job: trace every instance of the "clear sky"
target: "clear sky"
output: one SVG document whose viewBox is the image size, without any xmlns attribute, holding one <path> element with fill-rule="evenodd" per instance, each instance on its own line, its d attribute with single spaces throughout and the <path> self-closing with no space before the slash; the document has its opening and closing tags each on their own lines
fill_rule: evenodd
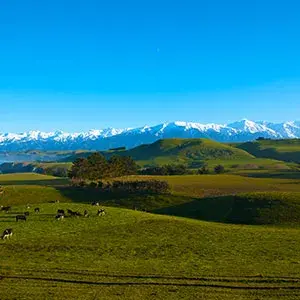
<svg viewBox="0 0 300 300">
<path fill-rule="evenodd" d="M 104 1 L 96 0 L 53 0 L 49 1 L 33 0 L 1 0 L 0 8 L 0 131 L 53 130 L 81 131 L 94 128 L 115 127 L 132 127 L 176 120 L 225 123 L 244 118 L 273 121 L 300 120 L 300 2 L 296 0 L 208 0 L 204 1 L 196 0 L 153 0 L 149 1 L 115 0 Z"/>
</svg>

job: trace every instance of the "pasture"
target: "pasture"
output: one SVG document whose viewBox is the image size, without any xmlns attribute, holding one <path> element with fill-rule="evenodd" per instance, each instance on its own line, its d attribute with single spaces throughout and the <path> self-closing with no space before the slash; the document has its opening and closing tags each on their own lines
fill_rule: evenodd
<svg viewBox="0 0 300 300">
<path fill-rule="evenodd" d="M 0 205 L 12 205 L 10 212 L 0 212 L 0 233 L 7 228 L 13 228 L 14 234 L 10 239 L 0 240 L 0 277 L 1 299 L 213 299 L 300 299 L 300 229 L 299 222 L 293 223 L 276 222 L 271 225 L 247 225 L 226 223 L 221 217 L 230 201 L 227 197 L 239 197 L 253 204 L 253 194 L 241 194 L 255 191 L 260 192 L 254 200 L 263 204 L 259 209 L 264 207 L 265 199 L 278 203 L 278 197 L 283 201 L 292 197 L 291 204 L 298 206 L 300 180 L 290 179 L 251 178 L 229 175 L 173 176 L 166 177 L 156 176 L 151 178 L 168 181 L 171 187 L 171 195 L 129 195 L 120 198 L 106 197 L 95 189 L 85 188 L 81 189 L 71 188 L 66 179 L 34 174 L 0 175 L 3 192 L 0 196 Z M 80 211 L 88 210 L 90 217 L 67 217 L 62 220 L 55 220 L 57 209 Z M 106 216 L 97 216 L 98 207 L 90 205 L 91 201 L 99 201 L 101 207 L 105 206 Z M 145 204 L 145 208 L 153 213 L 130 210 L 136 203 Z M 15 222 L 15 216 L 29 210 L 27 221 Z M 132 176 L 121 180 L 146 179 L 141 176 Z M 215 219 L 207 215 L 212 211 L 216 211 Z M 40 208 L 40 213 L 33 212 L 36 207 Z M 57 199 L 61 203 L 49 203 Z"/>
<path fill-rule="evenodd" d="M 1 241 L 1 299 L 146 299 L 245 299 L 276 299 L 280 296 L 286 299 L 296 299 L 300 294 L 300 255 L 298 249 L 300 241 L 299 228 L 230 225 L 157 215 L 117 208 L 106 208 L 107 214 L 103 217 L 96 217 L 96 208 L 88 204 L 40 204 L 41 214 L 31 213 L 26 222 L 14 222 L 14 215 L 24 210 L 26 206 L 14 206 L 11 212 L 0 216 L 1 228 L 14 227 L 14 236 L 9 240 Z M 82 211 L 86 209 L 90 211 L 90 218 L 67 218 L 61 222 L 53 219 L 58 208 Z"/>
</svg>

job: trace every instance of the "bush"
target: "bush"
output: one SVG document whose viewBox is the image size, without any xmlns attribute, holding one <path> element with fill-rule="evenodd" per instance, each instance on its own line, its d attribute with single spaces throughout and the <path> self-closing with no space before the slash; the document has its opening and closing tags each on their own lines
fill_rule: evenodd
<svg viewBox="0 0 300 300">
<path fill-rule="evenodd" d="M 189 170 L 188 169 L 185 165 L 179 164 L 177 165 L 167 165 L 151 167 L 146 168 L 142 170 L 141 170 L 140 174 L 145 175 L 171 175 L 169 176 L 176 175 L 183 175 L 190 174 Z"/>
<path fill-rule="evenodd" d="M 201 168 L 197 170 L 197 173 L 198 175 L 209 174 L 209 170 L 207 166 L 202 166 Z"/>
<path fill-rule="evenodd" d="M 90 182 L 89 186 L 92 188 L 97 188 L 98 186 L 97 182 Z"/>
<path fill-rule="evenodd" d="M 168 193 L 170 189 L 169 185 L 166 181 L 152 180 L 145 180 L 143 181 L 113 181 L 111 185 L 111 186 L 108 187 L 109 190 L 115 192 L 137 193 L 146 193 L 161 194 Z"/>
<path fill-rule="evenodd" d="M 225 169 L 223 165 L 217 165 L 214 169 L 214 170 L 216 174 L 220 174 L 225 173 Z"/>
</svg>

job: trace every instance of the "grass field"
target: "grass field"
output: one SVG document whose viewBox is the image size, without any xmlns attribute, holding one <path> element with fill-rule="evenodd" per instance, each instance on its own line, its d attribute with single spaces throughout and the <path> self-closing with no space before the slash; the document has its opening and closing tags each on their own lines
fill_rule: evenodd
<svg viewBox="0 0 300 300">
<path fill-rule="evenodd" d="M 238 144 L 231 144 L 231 145 L 248 152 L 256 157 L 265 158 L 277 159 L 277 160 L 300 163 L 300 139 L 286 139 L 284 140 L 264 140 L 244 143 Z"/>
<path fill-rule="evenodd" d="M 151 178 L 166 180 L 170 183 L 172 190 L 170 195 L 150 196 L 145 195 L 107 198 L 95 190 L 70 188 L 66 179 L 34 174 L 0 175 L 0 183 L 5 191 L 0 197 L 0 205 L 13 205 L 9 213 L 0 212 L 0 232 L 7 228 L 13 228 L 14 234 L 10 240 L 0 240 L 0 299 L 209 299 L 250 299 L 300 299 L 300 223 L 296 214 L 296 222 L 284 222 L 281 213 L 287 214 L 298 210 L 300 201 L 300 180 L 294 179 L 251 178 L 229 175 L 177 176 Z M 264 221 L 274 216 L 277 221 L 269 225 L 250 225 L 228 224 L 228 216 L 240 216 L 240 206 L 233 206 L 232 215 L 224 214 L 230 205 L 244 200 L 249 215 Z M 54 217 L 58 209 L 70 209 L 82 212 L 86 209 L 91 213 L 89 218 L 67 218 L 58 222 Z M 105 205 L 107 214 L 101 218 L 96 216 L 97 208 L 89 204 L 96 199 Z M 145 204 L 154 214 L 126 209 L 123 207 L 131 207 L 138 202 Z M 29 210 L 28 222 L 15 222 L 15 215 Z M 273 214 L 268 214 L 270 200 L 274 207 Z M 142 179 L 146 178 L 133 176 L 123 180 Z M 35 207 L 40 207 L 40 215 L 33 212 Z M 62 203 L 48 203 L 59 199 Z M 25 208 L 29 202 L 32 208 Z M 252 211 L 260 213 L 253 216 Z"/>
<path fill-rule="evenodd" d="M 142 180 L 146 178 L 150 179 L 165 180 L 170 184 L 173 194 L 178 195 L 198 198 L 216 196 L 235 194 L 243 192 L 264 191 L 278 191 L 295 192 L 300 191 L 300 179 L 284 179 L 262 178 L 252 178 L 235 175 L 187 175 L 185 176 L 132 176 L 120 178 L 124 180 Z"/>
<path fill-rule="evenodd" d="M 300 294 L 300 255 L 298 249 L 300 241 L 299 228 L 262 227 L 219 224 L 172 217 L 155 215 L 117 208 L 108 208 L 106 217 L 95 217 L 96 209 L 88 205 L 76 204 L 41 204 L 41 215 L 31 215 L 26 223 L 14 223 L 14 215 L 25 209 L 21 206 L 14 206 L 12 213 L 0 215 L 1 227 L 14 227 L 15 235 L 9 240 L 1 242 L 1 299 L 162 299 L 266 299 L 276 299 L 280 296 L 286 299 L 296 299 Z M 91 214 L 90 218 L 75 219 L 67 218 L 61 222 L 53 219 L 58 208 L 82 211 L 87 208 Z"/>
</svg>

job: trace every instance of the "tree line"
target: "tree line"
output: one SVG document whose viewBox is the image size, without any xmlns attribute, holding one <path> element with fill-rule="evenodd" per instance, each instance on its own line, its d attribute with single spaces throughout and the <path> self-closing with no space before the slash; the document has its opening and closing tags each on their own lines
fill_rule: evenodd
<svg viewBox="0 0 300 300">
<path fill-rule="evenodd" d="M 97 181 L 103 179 L 113 178 L 131 175 L 159 175 L 170 176 L 175 175 L 210 174 L 211 172 L 207 165 L 203 165 L 199 170 L 190 170 L 186 165 L 180 164 L 168 164 L 160 166 L 156 166 L 140 169 L 136 163 L 131 157 L 125 156 L 113 156 L 107 160 L 101 153 L 96 152 L 85 158 L 79 158 L 74 161 L 70 171 L 69 170 L 68 176 L 74 180 L 84 180 Z M 213 172 L 216 174 L 220 174 L 225 172 L 224 166 L 219 165 L 214 168 Z"/>
<path fill-rule="evenodd" d="M 187 167 L 187 166 L 181 164 L 175 165 L 176 164 L 172 165 L 168 165 L 149 167 L 143 169 L 138 172 L 142 175 L 161 175 L 165 176 L 180 175 L 201 175 L 208 174 L 212 173 L 210 169 L 209 169 L 207 165 L 204 165 L 200 168 L 196 170 L 192 170 Z M 218 165 L 213 168 L 213 173 L 218 174 L 220 174 L 225 173 L 225 169 L 223 165 Z"/>
<path fill-rule="evenodd" d="M 106 178 L 112 178 L 124 176 L 129 175 L 135 175 L 138 171 L 138 167 L 134 160 L 130 157 L 124 156 L 113 156 L 109 159 L 107 159 L 100 153 L 97 152 L 92 154 L 86 158 L 79 158 L 75 160 L 68 174 L 69 177 L 73 179 L 86 180 L 96 180 Z"/>
</svg>

